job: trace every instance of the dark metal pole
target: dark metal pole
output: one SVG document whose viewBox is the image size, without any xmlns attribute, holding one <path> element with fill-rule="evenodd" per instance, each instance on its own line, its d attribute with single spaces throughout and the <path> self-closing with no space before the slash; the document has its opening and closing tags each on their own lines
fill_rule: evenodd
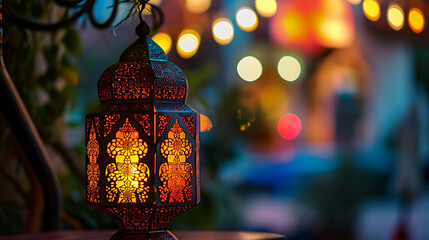
<svg viewBox="0 0 429 240">
<path fill-rule="evenodd" d="M 48 160 L 48 156 L 45 149 L 39 134 L 15 86 L 8 73 L 4 63 L 3 54 L 3 1 L 0 0 L 0 103 L 0 107 L 10 126 L 26 155 L 28 160 L 41 184 L 43 190 L 44 196 L 43 230 L 55 230 L 59 229 L 60 225 L 61 201 L 59 187 L 55 174 Z"/>
</svg>

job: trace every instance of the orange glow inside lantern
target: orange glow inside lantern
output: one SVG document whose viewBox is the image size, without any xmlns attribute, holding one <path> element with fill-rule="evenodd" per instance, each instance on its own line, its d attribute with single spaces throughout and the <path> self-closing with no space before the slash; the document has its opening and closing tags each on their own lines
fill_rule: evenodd
<svg viewBox="0 0 429 240">
<path fill-rule="evenodd" d="M 188 210 L 200 201 L 199 178 L 199 115 L 186 104 L 187 82 L 183 72 L 174 64 L 168 61 L 163 50 L 147 36 L 148 29 L 123 52 L 118 62 L 105 70 L 98 83 L 98 91 L 101 105 L 87 115 L 86 123 L 87 163 L 87 203 L 112 216 L 121 229 L 111 239 L 128 239 L 131 235 L 133 239 L 175 239 L 167 229 L 172 220 L 178 215 Z"/>
</svg>

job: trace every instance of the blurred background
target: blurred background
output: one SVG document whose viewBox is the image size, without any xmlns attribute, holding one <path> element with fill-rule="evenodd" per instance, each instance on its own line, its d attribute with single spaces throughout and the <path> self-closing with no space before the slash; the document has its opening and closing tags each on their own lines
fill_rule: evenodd
<svg viewBox="0 0 429 240">
<path fill-rule="evenodd" d="M 189 83 L 188 104 L 209 118 L 213 124 L 212 131 L 201 133 L 202 202 L 177 218 L 172 225 L 173 230 L 193 230 L 197 229 L 267 231 L 285 234 L 290 240 L 307 239 L 408 239 L 429 240 L 429 100 L 429 30 L 425 25 L 429 11 L 428 0 L 208 0 L 151 0 L 164 12 L 164 25 L 152 34 L 153 39 L 165 50 L 169 59 L 183 70 Z M 94 28 L 86 16 L 79 18 L 75 24 L 57 31 L 43 32 L 26 29 L 8 22 L 4 24 L 4 55 L 6 65 L 43 139 L 60 185 L 62 202 L 61 229 L 95 229 L 116 228 L 112 219 L 85 204 L 85 162 L 84 128 L 85 114 L 99 104 L 96 87 L 98 79 L 106 68 L 117 62 L 122 51 L 137 38 L 133 30 L 139 22 L 137 15 L 128 17 L 133 1 L 120 1 L 117 16 L 111 27 L 101 30 Z M 42 194 L 34 173 L 8 125 L 2 111 L 0 145 L 0 235 L 41 231 Z M 52 1 L 16 1 L 10 4 L 24 16 L 41 21 L 59 19 L 64 12 L 72 14 L 76 9 L 59 7 Z M 111 15 L 113 1 L 96 1 L 94 16 L 101 21 Z"/>
</svg>

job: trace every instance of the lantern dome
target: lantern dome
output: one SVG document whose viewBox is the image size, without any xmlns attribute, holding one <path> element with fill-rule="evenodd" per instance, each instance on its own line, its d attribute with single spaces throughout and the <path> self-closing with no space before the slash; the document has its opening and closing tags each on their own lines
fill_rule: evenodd
<svg viewBox="0 0 429 240">
<path fill-rule="evenodd" d="M 98 82 L 98 92 L 101 103 L 112 100 L 136 100 L 146 102 L 160 101 L 173 102 L 185 102 L 187 93 L 187 82 L 184 74 L 180 68 L 173 63 L 168 61 L 165 53 L 160 46 L 155 43 L 152 39 L 144 35 L 138 39 L 125 50 L 120 57 L 119 62 L 111 66 L 104 71 Z"/>
</svg>

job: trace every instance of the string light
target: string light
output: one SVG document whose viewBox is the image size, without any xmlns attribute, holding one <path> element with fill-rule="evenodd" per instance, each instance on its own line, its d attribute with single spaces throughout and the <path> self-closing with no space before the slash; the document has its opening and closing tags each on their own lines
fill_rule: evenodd
<svg viewBox="0 0 429 240">
<path fill-rule="evenodd" d="M 277 11 L 277 2 L 274 0 L 255 0 L 255 6 L 257 11 L 261 16 L 266 17 L 272 17 Z"/>
<path fill-rule="evenodd" d="M 170 36 L 166 33 L 160 32 L 156 34 L 152 37 L 152 40 L 156 42 L 164 51 L 167 55 L 168 54 L 171 48 L 172 44 L 172 40 Z"/>
<path fill-rule="evenodd" d="M 378 2 L 376 1 L 378 0 L 364 0 L 362 7 L 365 15 L 368 19 L 372 21 L 376 21 L 379 19 L 380 15 L 380 7 Z"/>
<path fill-rule="evenodd" d="M 278 130 L 281 136 L 289 140 L 294 138 L 300 133 L 302 126 L 300 118 L 296 115 L 292 113 L 287 113 L 279 120 L 278 125 Z"/>
<path fill-rule="evenodd" d="M 244 80 L 250 82 L 257 80 L 261 75 L 263 70 L 261 62 L 256 58 L 252 56 L 247 56 L 240 60 L 238 64 L 237 65 L 237 71 L 240 77 Z"/>
<path fill-rule="evenodd" d="M 195 30 L 189 29 L 184 29 L 186 30 L 182 31 L 177 42 L 177 51 L 179 55 L 183 58 L 189 58 L 195 55 L 198 50 L 200 42 L 200 35 Z"/>
<path fill-rule="evenodd" d="M 291 56 L 284 56 L 279 60 L 278 65 L 278 72 L 281 77 L 285 80 L 290 82 L 294 81 L 300 76 L 301 72 L 301 65 L 297 59 Z"/>
<path fill-rule="evenodd" d="M 186 0 L 186 7 L 190 12 L 198 14 L 207 11 L 211 4 L 211 0 Z"/>
<path fill-rule="evenodd" d="M 348 2 L 354 5 L 357 5 L 361 3 L 361 0 L 348 0 Z"/>
<path fill-rule="evenodd" d="M 425 23 L 425 18 L 423 13 L 420 9 L 414 8 L 412 8 L 409 13 L 408 18 L 408 22 L 411 29 L 416 33 L 420 33 L 424 29 Z"/>
<path fill-rule="evenodd" d="M 236 13 L 236 20 L 238 25 L 243 31 L 247 31 L 248 32 L 253 31 L 257 28 L 258 24 L 258 19 L 256 13 L 251 9 L 247 7 L 243 7 L 243 8 L 238 9 Z"/>
<path fill-rule="evenodd" d="M 231 42 L 234 36 L 234 30 L 231 21 L 225 18 L 219 18 L 213 23 L 212 30 L 214 38 L 216 42 L 222 45 L 225 45 Z"/>
<path fill-rule="evenodd" d="M 397 31 L 401 29 L 403 29 L 402 28 L 404 24 L 404 13 L 402 9 L 399 5 L 393 4 L 392 4 L 388 7 L 387 18 L 388 22 L 391 28 Z"/>
</svg>

